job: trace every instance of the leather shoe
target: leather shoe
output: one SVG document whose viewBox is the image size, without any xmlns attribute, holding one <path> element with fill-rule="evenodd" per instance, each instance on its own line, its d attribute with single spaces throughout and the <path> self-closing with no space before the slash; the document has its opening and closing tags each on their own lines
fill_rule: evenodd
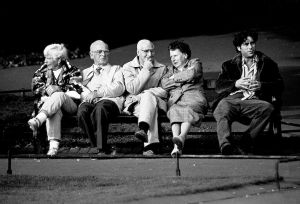
<svg viewBox="0 0 300 204">
<path fill-rule="evenodd" d="M 175 145 L 177 145 L 178 150 L 182 150 L 184 145 L 184 141 L 182 137 L 178 136 L 174 136 L 172 140 Z"/>
<path fill-rule="evenodd" d="M 139 139 L 141 141 L 145 143 L 149 142 L 148 141 L 148 137 L 144 130 L 140 130 L 136 132 L 135 133 L 135 137 Z"/>
<path fill-rule="evenodd" d="M 177 157 L 178 156 L 182 155 L 182 150 L 179 150 L 177 145 L 175 144 L 173 149 L 171 153 L 171 155 L 174 159 L 176 156 L 177 153 Z"/>
<path fill-rule="evenodd" d="M 100 156 L 104 155 L 108 155 L 111 153 L 105 150 L 99 149 L 97 155 Z"/>
<path fill-rule="evenodd" d="M 229 143 L 225 143 L 227 144 L 222 145 L 221 150 L 222 155 L 234 155 L 234 147 Z"/>
<path fill-rule="evenodd" d="M 47 153 L 48 156 L 53 156 L 57 155 L 58 151 L 58 148 L 50 148 L 48 152 Z"/>
<path fill-rule="evenodd" d="M 222 155 L 247 155 L 247 153 L 240 148 L 229 143 L 222 145 L 221 150 Z"/>
<path fill-rule="evenodd" d="M 149 150 L 143 152 L 143 155 L 146 156 L 151 156 L 155 155 L 154 151 L 149 149 Z"/>
</svg>

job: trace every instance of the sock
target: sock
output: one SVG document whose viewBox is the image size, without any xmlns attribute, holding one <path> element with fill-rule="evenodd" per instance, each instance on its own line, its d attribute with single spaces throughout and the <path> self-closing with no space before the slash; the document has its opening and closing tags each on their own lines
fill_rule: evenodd
<svg viewBox="0 0 300 204">
<path fill-rule="evenodd" d="M 140 129 L 145 131 L 145 133 L 147 133 L 149 129 L 149 125 L 145 122 L 141 122 L 140 121 L 139 126 Z"/>
<path fill-rule="evenodd" d="M 49 142 L 49 149 L 55 148 L 53 149 L 58 149 L 59 145 L 59 141 L 54 139 L 51 139 Z"/>
</svg>

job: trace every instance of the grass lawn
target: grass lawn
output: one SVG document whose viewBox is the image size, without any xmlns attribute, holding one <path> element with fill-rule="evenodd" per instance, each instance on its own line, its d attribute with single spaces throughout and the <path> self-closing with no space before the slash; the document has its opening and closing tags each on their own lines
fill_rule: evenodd
<svg viewBox="0 0 300 204">
<path fill-rule="evenodd" d="M 257 185 L 266 183 L 273 182 L 274 178 L 262 176 L 253 176 L 229 177 L 224 176 L 214 177 L 193 177 L 186 176 L 182 177 L 154 176 L 107 176 L 103 177 L 89 176 L 84 176 L 80 177 L 74 176 L 35 176 L 27 175 L 3 176 L 0 176 L 0 192 L 2 203 L 17 203 L 21 201 L 24 203 L 34 202 L 41 203 L 97 203 L 95 202 L 104 203 L 129 202 L 158 197 L 169 196 L 187 195 L 211 191 L 230 189 L 234 189 L 248 185 L 253 184 Z"/>
<path fill-rule="evenodd" d="M 274 160 L 240 159 L 180 159 L 181 177 L 175 177 L 175 159 L 170 158 L 168 159 L 109 159 L 105 160 L 85 159 L 12 159 L 12 165 L 13 175 L 7 175 L 4 168 L 0 169 L 0 195 L 1 199 L 0 203 L 30 203 L 34 202 L 39 203 L 111 203 L 142 202 L 146 199 L 159 199 L 168 196 L 190 196 L 206 192 L 221 191 L 236 192 L 243 187 L 253 186 L 257 189 L 267 186 L 272 189 L 276 187 L 274 180 Z M 294 166 L 281 166 L 281 176 L 288 170 L 290 176 L 292 172 L 299 177 L 297 170 L 299 163 L 293 163 Z M 0 159 L 0 165 L 5 166 L 8 162 L 4 159 Z"/>
</svg>

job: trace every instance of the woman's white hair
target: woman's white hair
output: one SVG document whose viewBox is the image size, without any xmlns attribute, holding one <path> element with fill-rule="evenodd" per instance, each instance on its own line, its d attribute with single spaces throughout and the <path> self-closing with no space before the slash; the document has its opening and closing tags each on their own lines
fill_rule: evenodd
<svg viewBox="0 0 300 204">
<path fill-rule="evenodd" d="M 44 54 L 44 56 L 49 55 L 50 55 L 54 58 L 68 59 L 68 52 L 64 44 L 51 44 L 47 46 L 46 46 L 43 52 Z"/>
</svg>

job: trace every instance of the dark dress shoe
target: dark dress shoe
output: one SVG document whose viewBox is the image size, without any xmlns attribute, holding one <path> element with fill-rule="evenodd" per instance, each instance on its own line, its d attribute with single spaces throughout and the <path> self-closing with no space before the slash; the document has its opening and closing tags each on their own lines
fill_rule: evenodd
<svg viewBox="0 0 300 204">
<path fill-rule="evenodd" d="M 234 145 L 232 145 L 229 143 L 227 144 L 222 145 L 221 150 L 222 155 L 234 155 L 235 150 L 233 146 Z"/>
<path fill-rule="evenodd" d="M 148 137 L 144 130 L 140 130 L 136 132 L 135 133 L 135 137 L 139 139 L 141 141 L 145 143 L 148 142 Z"/>
</svg>

